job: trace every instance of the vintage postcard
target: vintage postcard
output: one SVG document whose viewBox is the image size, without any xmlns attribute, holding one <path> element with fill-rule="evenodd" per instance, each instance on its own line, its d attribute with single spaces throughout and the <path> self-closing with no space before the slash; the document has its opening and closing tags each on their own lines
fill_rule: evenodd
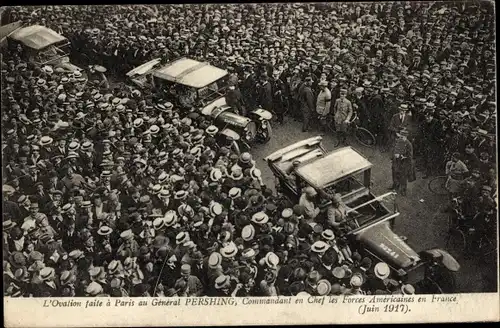
<svg viewBox="0 0 500 328">
<path fill-rule="evenodd" d="M 498 321 L 500 309 L 498 289 L 498 205 L 495 6 L 493 1 L 376 2 L 261 3 L 239 4 L 10 6 L 0 8 L 1 74 L 4 323 L 6 327 L 160 326 L 454 322 Z"/>
</svg>

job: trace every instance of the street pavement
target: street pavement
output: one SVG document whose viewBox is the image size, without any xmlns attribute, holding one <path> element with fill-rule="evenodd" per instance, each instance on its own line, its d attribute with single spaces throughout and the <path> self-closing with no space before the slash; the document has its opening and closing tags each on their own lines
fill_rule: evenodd
<svg viewBox="0 0 500 328">
<path fill-rule="evenodd" d="M 427 186 L 430 179 L 422 179 L 422 173 L 417 171 L 417 181 L 408 184 L 407 197 L 398 196 L 387 204 L 389 209 L 393 208 L 394 201 L 401 214 L 396 220 L 394 231 L 398 234 L 406 236 L 408 244 L 417 251 L 438 247 L 446 250 L 446 238 L 448 234 L 447 215 L 443 211 L 447 204 L 447 196 L 438 196 L 430 192 Z M 253 146 L 252 154 L 262 172 L 263 180 L 266 185 L 274 187 L 275 179 L 264 158 L 273 152 L 295 142 L 322 134 L 318 131 L 301 132 L 301 123 L 287 117 L 283 125 L 273 123 L 273 136 L 267 144 Z M 496 262 L 488 265 L 480 262 L 477 258 L 467 259 L 462 252 L 452 249 L 447 249 L 458 261 L 461 265 L 461 269 L 457 274 L 457 292 L 486 292 L 495 290 L 497 281 Z M 381 151 L 378 147 L 368 148 L 358 144 L 354 139 L 350 137 L 349 144 L 366 156 L 373 164 L 371 177 L 372 181 L 371 189 L 376 196 L 387 192 L 392 183 L 390 153 Z M 323 145 L 327 151 L 333 149 L 333 137 L 323 134 Z"/>
</svg>

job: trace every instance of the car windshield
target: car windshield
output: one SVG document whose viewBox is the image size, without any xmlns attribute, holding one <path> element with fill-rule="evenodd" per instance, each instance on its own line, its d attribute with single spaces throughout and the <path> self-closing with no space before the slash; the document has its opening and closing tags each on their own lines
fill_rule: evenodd
<svg viewBox="0 0 500 328">
<path fill-rule="evenodd" d="M 354 191 L 361 189 L 365 187 L 363 183 L 364 175 L 365 170 L 356 174 L 349 176 L 329 185 L 325 187 L 325 191 L 329 193 L 339 193 L 343 196 L 348 194 Z"/>
<path fill-rule="evenodd" d="M 36 63 L 43 64 L 60 58 L 68 54 L 67 53 L 67 52 L 60 48 L 55 46 L 50 46 L 40 51 L 36 51 L 31 49 L 28 51 L 33 55 L 33 59 Z"/>
<path fill-rule="evenodd" d="M 225 95 L 225 91 L 227 86 L 227 77 L 224 77 L 210 84 L 205 87 L 198 89 L 198 96 L 203 105 L 206 105 Z"/>
</svg>

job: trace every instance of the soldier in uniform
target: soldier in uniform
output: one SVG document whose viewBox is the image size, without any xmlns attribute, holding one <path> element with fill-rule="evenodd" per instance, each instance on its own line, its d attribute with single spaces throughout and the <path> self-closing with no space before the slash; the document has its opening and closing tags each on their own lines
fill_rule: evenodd
<svg viewBox="0 0 500 328">
<path fill-rule="evenodd" d="M 402 129 L 397 134 L 397 138 L 393 149 L 393 153 L 391 158 L 392 162 L 392 172 L 393 186 L 390 188 L 395 190 L 402 195 L 406 197 L 407 183 L 409 180 L 414 182 L 413 153 L 413 147 L 408 138 L 409 133 L 407 129 Z"/>
<path fill-rule="evenodd" d="M 272 91 L 273 95 L 273 107 L 272 109 L 276 115 L 278 123 L 282 124 L 284 119 L 284 115 L 287 108 L 287 103 L 286 87 L 284 83 L 280 77 L 280 71 L 275 70 L 273 73 L 273 78 L 271 82 Z"/>
<path fill-rule="evenodd" d="M 299 97 L 300 104 L 303 117 L 303 125 L 302 132 L 308 132 L 310 120 L 315 110 L 314 101 L 314 96 L 311 87 L 313 83 L 313 78 L 309 75 L 305 80 L 304 85 L 300 88 Z"/>
<path fill-rule="evenodd" d="M 353 109 L 351 101 L 346 98 L 347 93 L 347 89 L 340 89 L 340 98 L 336 100 L 334 107 L 334 114 L 335 128 L 339 136 L 340 140 L 343 144 L 346 144 L 346 139 L 347 135 L 346 134 L 348 125 L 353 114 Z"/>
<path fill-rule="evenodd" d="M 316 104 L 316 111 L 319 117 L 319 120 L 322 128 L 325 128 L 327 121 L 327 117 L 330 113 L 331 97 L 331 93 L 328 87 L 328 81 L 320 81 L 318 85 L 321 89 L 317 97 Z"/>
</svg>

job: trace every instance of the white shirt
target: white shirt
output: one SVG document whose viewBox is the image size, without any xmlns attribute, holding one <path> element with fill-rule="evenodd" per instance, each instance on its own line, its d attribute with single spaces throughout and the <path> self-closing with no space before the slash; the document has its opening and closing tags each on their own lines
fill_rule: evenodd
<svg viewBox="0 0 500 328">
<path fill-rule="evenodd" d="M 24 247 L 24 235 L 22 238 L 18 240 L 14 240 L 14 244 L 16 251 L 23 251 Z"/>
<path fill-rule="evenodd" d="M 98 219 L 103 212 L 103 206 L 102 204 L 99 206 L 94 207 L 96 208 L 96 215 Z"/>
</svg>

